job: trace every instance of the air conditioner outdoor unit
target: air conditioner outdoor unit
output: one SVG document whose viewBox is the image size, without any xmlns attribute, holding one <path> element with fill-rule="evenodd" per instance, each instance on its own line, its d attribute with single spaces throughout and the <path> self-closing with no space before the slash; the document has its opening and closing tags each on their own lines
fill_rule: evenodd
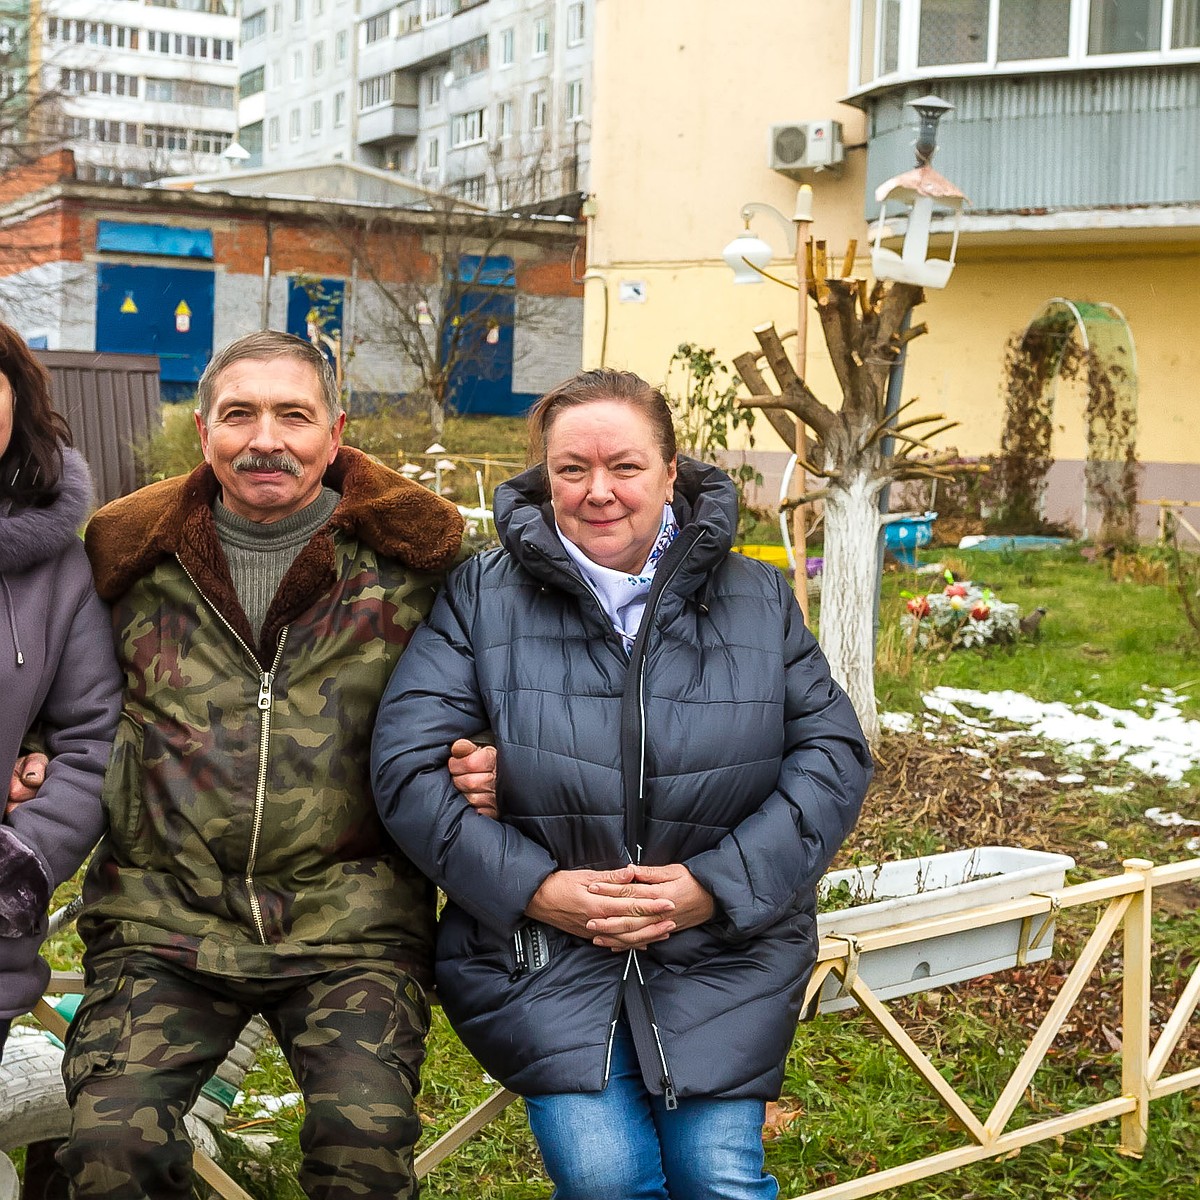
<svg viewBox="0 0 1200 1200">
<path fill-rule="evenodd" d="M 769 168 L 791 175 L 804 171 L 827 168 L 842 163 L 844 156 L 841 122 L 833 120 L 824 120 L 771 125 L 769 132 Z"/>
</svg>

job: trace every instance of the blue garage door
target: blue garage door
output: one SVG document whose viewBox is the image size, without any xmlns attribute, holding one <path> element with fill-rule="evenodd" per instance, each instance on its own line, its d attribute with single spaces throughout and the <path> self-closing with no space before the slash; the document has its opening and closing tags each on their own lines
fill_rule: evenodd
<svg viewBox="0 0 1200 1200">
<path fill-rule="evenodd" d="M 154 354 L 159 356 L 163 398 L 171 400 L 189 399 L 213 351 L 214 276 L 212 271 L 101 263 L 98 268 L 96 349 L 102 352 Z"/>
<path fill-rule="evenodd" d="M 448 290 L 446 304 L 461 320 L 457 349 L 452 356 L 449 347 L 454 331 L 446 327 L 442 348 L 443 362 L 452 357 L 447 399 L 450 407 L 460 413 L 495 414 L 511 415 L 524 412 L 528 406 L 528 397 L 513 395 L 513 342 L 515 318 L 515 277 L 513 260 L 506 256 L 482 257 L 464 254 L 459 260 L 459 286 Z"/>
</svg>

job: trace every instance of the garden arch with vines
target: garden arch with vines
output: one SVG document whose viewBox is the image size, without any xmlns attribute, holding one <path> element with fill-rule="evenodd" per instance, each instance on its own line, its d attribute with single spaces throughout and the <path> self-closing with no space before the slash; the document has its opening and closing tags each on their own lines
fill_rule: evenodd
<svg viewBox="0 0 1200 1200">
<path fill-rule="evenodd" d="M 1087 457 L 1085 472 L 1084 533 L 1089 511 L 1100 511 L 1098 541 L 1121 544 L 1136 541 L 1137 485 L 1136 435 L 1138 379 L 1133 335 L 1123 314 L 1113 305 L 1055 298 L 1046 303 L 1023 332 L 1009 340 L 1005 356 L 1006 413 L 998 468 L 1003 520 L 1007 527 L 1036 529 L 1042 522 L 1042 505 L 1050 466 L 1054 401 L 1059 378 L 1078 380 L 1086 390 L 1085 414 Z"/>
</svg>

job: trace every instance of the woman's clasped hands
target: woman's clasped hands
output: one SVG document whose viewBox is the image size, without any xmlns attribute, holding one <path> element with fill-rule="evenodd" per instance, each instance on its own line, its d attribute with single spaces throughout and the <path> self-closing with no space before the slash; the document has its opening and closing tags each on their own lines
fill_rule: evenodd
<svg viewBox="0 0 1200 1200">
<path fill-rule="evenodd" d="M 695 880 L 688 868 L 680 864 L 653 866 L 631 864 L 611 871 L 567 870 L 555 871 L 545 879 L 525 910 L 530 917 L 614 951 L 639 949 L 711 919 L 715 906 L 711 895 Z"/>
</svg>

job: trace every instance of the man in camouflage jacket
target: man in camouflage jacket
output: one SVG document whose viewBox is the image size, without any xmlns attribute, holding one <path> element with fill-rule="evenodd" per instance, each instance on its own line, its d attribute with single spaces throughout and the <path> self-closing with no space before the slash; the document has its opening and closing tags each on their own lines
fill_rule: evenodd
<svg viewBox="0 0 1200 1200">
<path fill-rule="evenodd" d="M 188 1197 L 192 1156 L 180 1119 L 252 1014 L 262 1012 L 285 1051 L 306 1101 L 301 1185 L 310 1197 L 413 1196 L 412 1149 L 420 1129 L 413 1104 L 429 1016 L 423 988 L 429 981 L 435 910 L 431 886 L 391 843 L 378 820 L 369 782 L 369 748 L 376 707 L 394 665 L 460 548 L 462 521 L 452 505 L 339 442 L 344 418 L 326 361 L 304 341 L 270 332 L 250 335 L 217 354 L 201 382 L 198 421 L 206 462 L 189 475 L 157 483 L 107 506 L 92 521 L 86 538 L 99 592 L 110 604 L 127 694 L 104 792 L 110 828 L 88 871 L 81 928 L 88 988 L 69 1040 L 64 1071 L 73 1110 L 72 1133 L 60 1157 L 78 1197 Z M 301 540 L 255 619 L 246 578 L 257 578 L 255 555 L 236 557 L 230 530 L 265 536 L 269 554 L 279 554 L 276 532 L 299 523 Z"/>
</svg>

